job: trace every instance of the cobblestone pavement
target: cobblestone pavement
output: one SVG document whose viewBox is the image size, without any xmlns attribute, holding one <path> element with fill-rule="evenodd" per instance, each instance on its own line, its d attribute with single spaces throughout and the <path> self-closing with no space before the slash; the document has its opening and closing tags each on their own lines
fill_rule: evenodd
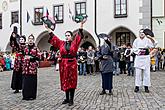
<svg viewBox="0 0 165 110">
<path fill-rule="evenodd" d="M 150 89 L 150 93 L 145 93 L 143 88 L 141 88 L 139 93 L 135 93 L 133 92 L 134 88 L 134 77 L 130 76 L 126 76 L 126 74 L 123 74 L 118 76 L 114 76 L 114 83 L 113 96 L 107 95 L 100 96 L 99 94 L 101 91 L 101 78 L 100 74 L 98 74 L 94 76 L 90 75 L 84 76 L 79 76 L 78 84 L 78 88 L 76 90 L 75 98 L 74 102 L 75 102 L 74 106 L 62 105 L 61 104 L 61 103 L 65 97 L 65 93 L 60 90 L 59 77 L 59 73 L 57 72 L 54 73 L 54 67 L 49 67 L 51 68 L 45 68 L 39 69 L 38 80 L 38 92 L 37 99 L 32 101 L 28 101 L 22 100 L 22 95 L 21 93 L 15 94 L 13 94 L 13 90 L 11 90 L 10 86 L 12 73 L 11 71 L 3 72 L 0 73 L 0 110 L 165 110 L 165 72 L 157 72 L 151 73 L 151 75 L 152 87 L 148 88 Z"/>
</svg>

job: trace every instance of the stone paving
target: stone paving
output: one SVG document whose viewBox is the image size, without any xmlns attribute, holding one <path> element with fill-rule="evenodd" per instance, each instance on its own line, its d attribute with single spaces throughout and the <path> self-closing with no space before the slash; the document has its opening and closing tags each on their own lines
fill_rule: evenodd
<svg viewBox="0 0 165 110">
<path fill-rule="evenodd" d="M 17 94 L 13 94 L 13 90 L 11 90 L 10 85 L 11 81 L 12 71 L 2 72 L 0 74 L 0 110 L 165 110 L 165 72 L 155 72 L 151 73 L 151 77 L 152 87 L 150 87 L 150 93 L 145 93 L 143 88 L 141 88 L 139 93 L 133 93 L 134 87 L 134 77 L 123 74 L 118 76 L 114 76 L 114 80 L 113 83 L 114 87 L 112 96 L 108 95 L 108 94 L 101 96 L 99 94 L 101 91 L 101 78 L 100 73 L 94 76 L 90 75 L 84 76 L 79 76 L 78 85 L 75 96 L 74 106 L 62 105 L 61 103 L 65 97 L 65 93 L 60 90 L 59 77 L 59 73 L 55 71 L 54 66 L 49 68 L 43 68 L 39 69 L 38 78 L 38 86 L 37 99 L 32 101 L 28 101 L 22 100 L 22 96 L 21 92 Z"/>
</svg>

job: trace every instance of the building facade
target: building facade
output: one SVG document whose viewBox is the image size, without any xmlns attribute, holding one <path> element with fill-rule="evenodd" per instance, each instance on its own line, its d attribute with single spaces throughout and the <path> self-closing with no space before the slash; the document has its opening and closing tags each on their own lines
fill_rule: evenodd
<svg viewBox="0 0 165 110">
<path fill-rule="evenodd" d="M 153 2 L 153 4 L 152 13 L 153 11 L 152 16 L 152 23 L 153 31 L 155 35 L 155 38 L 158 40 L 159 44 L 158 42 L 158 47 L 165 48 L 165 0 L 156 0 L 158 1 L 152 0 Z"/>
<path fill-rule="evenodd" d="M 1 34 L 0 46 L 1 50 L 10 50 L 9 41 L 10 35 L 12 31 L 11 24 L 15 23 L 19 24 L 18 28 L 19 32 L 23 35 L 29 36 L 31 34 L 35 35 L 36 41 L 36 45 L 42 50 L 47 50 L 51 46 L 47 43 L 48 37 L 47 31 L 46 31 L 40 18 L 43 16 L 43 8 L 46 6 L 49 12 L 49 16 L 53 16 L 57 22 L 56 27 L 54 33 L 62 39 L 65 39 L 64 35 L 65 31 L 70 30 L 74 32 L 78 30 L 80 24 L 78 24 L 72 21 L 69 16 L 69 8 L 73 15 L 86 14 L 88 15 L 88 19 L 84 26 L 85 40 L 81 41 L 81 46 L 84 46 L 86 48 L 90 45 L 96 47 L 100 44 L 96 34 L 104 33 L 108 34 L 112 36 L 113 43 L 119 46 L 126 43 L 131 42 L 132 43 L 135 38 L 139 36 L 139 30 L 146 27 L 151 28 L 151 5 L 150 0 L 0 0 L 0 4 L 2 4 L 0 8 L 0 36 Z M 102 39 L 101 42 L 102 44 Z"/>
</svg>

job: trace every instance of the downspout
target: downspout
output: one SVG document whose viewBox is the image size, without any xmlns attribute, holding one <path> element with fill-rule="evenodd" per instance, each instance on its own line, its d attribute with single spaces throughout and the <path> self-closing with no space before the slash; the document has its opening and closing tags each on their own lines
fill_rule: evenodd
<svg viewBox="0 0 165 110">
<path fill-rule="evenodd" d="M 152 20 L 152 12 L 153 14 L 152 7 L 152 0 L 151 0 L 151 4 L 150 2 L 151 8 L 151 31 L 152 29 L 152 23 L 153 25 Z"/>
<path fill-rule="evenodd" d="M 22 0 L 20 0 L 20 35 L 22 35 Z"/>
<path fill-rule="evenodd" d="M 100 46 L 100 41 L 101 43 L 99 36 L 98 38 L 97 27 L 97 0 L 95 0 L 95 11 L 94 15 L 95 13 L 94 17 L 95 15 L 94 20 L 94 24 L 95 22 L 94 27 L 95 33 L 98 39 L 99 43 L 99 48 Z"/>
</svg>

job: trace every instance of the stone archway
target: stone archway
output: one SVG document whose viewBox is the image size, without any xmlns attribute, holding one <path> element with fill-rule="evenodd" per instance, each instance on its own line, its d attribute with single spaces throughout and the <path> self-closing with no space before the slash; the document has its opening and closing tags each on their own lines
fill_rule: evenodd
<svg viewBox="0 0 165 110">
<path fill-rule="evenodd" d="M 40 50 L 43 51 L 44 50 L 49 51 L 51 46 L 48 42 L 49 36 L 48 32 L 46 31 L 45 31 L 40 34 L 39 35 L 37 38 L 35 43 Z"/>
<path fill-rule="evenodd" d="M 45 50 L 49 51 L 51 46 L 48 42 L 49 36 L 47 31 L 45 31 L 40 34 L 39 35 L 37 38 L 35 43 L 37 46 L 41 51 Z M 84 39 L 81 41 L 80 46 L 80 47 L 85 46 L 87 48 L 89 45 L 95 48 L 96 48 L 97 44 L 96 46 L 96 42 L 92 35 L 87 31 L 85 30 L 83 31 L 84 35 Z M 74 31 L 73 32 L 74 36 L 78 31 L 78 29 Z"/>
<path fill-rule="evenodd" d="M 10 45 L 10 42 L 9 42 L 6 47 L 5 51 L 11 51 L 12 49 Z"/>
<path fill-rule="evenodd" d="M 135 34 L 129 29 L 125 27 L 121 26 L 119 27 L 118 27 L 112 30 L 109 34 L 111 37 L 112 35 L 112 41 L 115 45 L 120 46 L 124 44 L 131 43 L 131 45 L 136 38 Z"/>
<path fill-rule="evenodd" d="M 93 37 L 88 31 L 84 30 L 83 31 L 84 35 L 84 39 L 81 41 L 80 46 L 81 47 L 89 48 L 88 47 L 88 46 L 92 46 L 94 48 L 98 47 L 97 46 L 95 39 Z M 78 28 L 77 30 L 73 31 L 74 35 L 75 34 L 78 32 Z"/>
<path fill-rule="evenodd" d="M 93 44 L 87 41 L 83 43 L 80 47 L 83 47 L 84 49 L 88 49 L 89 46 L 93 46 L 91 47 L 96 48 Z"/>
</svg>

